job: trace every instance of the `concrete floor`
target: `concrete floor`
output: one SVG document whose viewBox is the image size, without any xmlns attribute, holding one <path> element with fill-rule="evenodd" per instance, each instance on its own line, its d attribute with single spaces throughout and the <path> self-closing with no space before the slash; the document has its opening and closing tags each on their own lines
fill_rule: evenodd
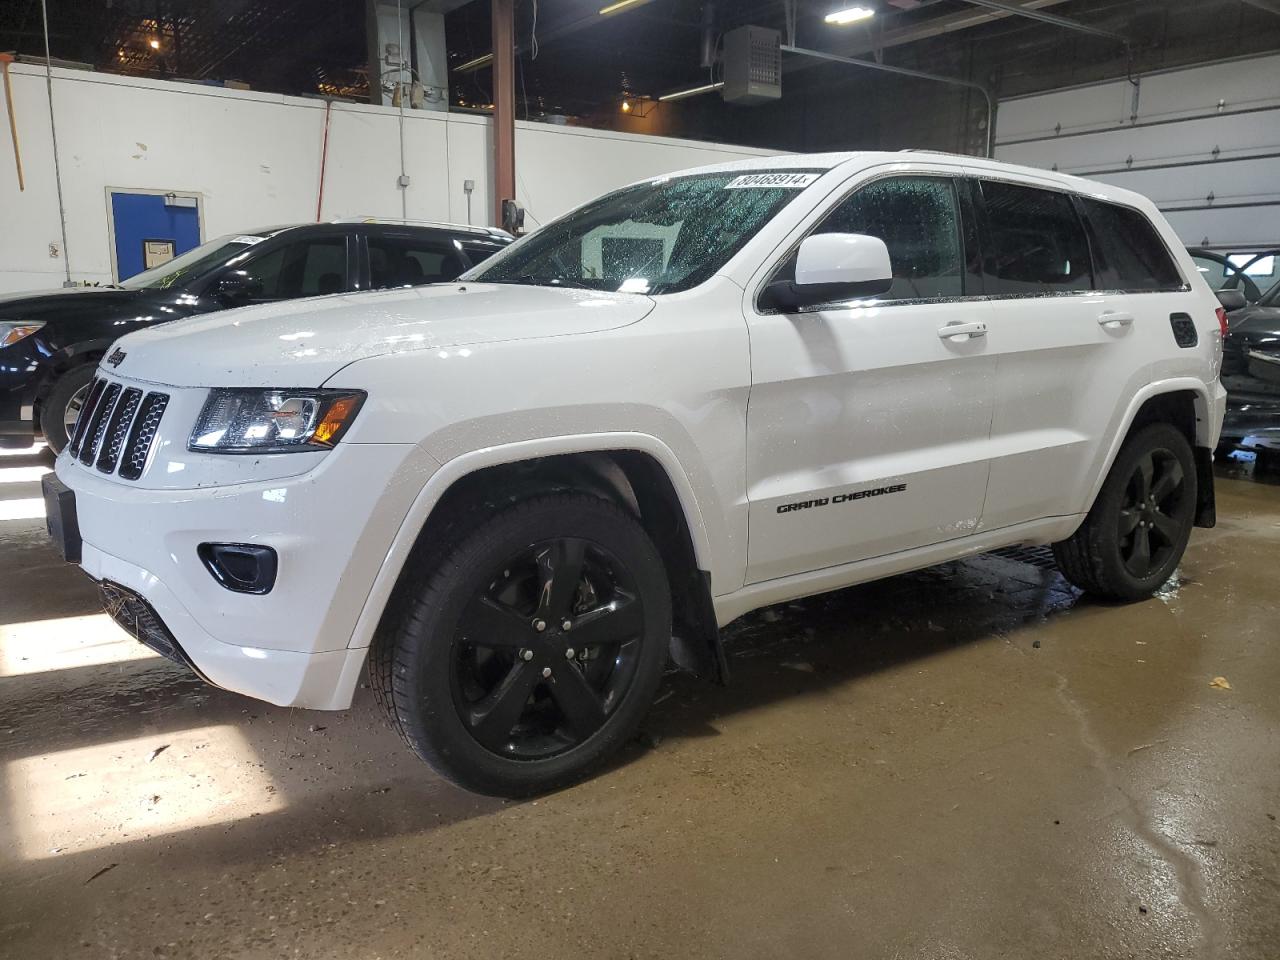
<svg viewBox="0 0 1280 960">
<path fill-rule="evenodd" d="M 1035 958 L 1132 957 L 1273 958 L 1280 956 L 1280 591 L 1280 489 L 1237 478 L 1219 482 L 1220 527 L 1196 533 L 1179 581 L 1154 600 L 1125 608 L 1083 602 L 1037 555 L 980 558 L 753 614 L 728 630 L 735 683 L 725 690 L 670 676 L 643 734 L 614 767 L 588 783 L 536 801 L 512 803 L 474 797 L 440 782 L 385 729 L 366 690 L 340 715 L 278 709 L 207 687 L 139 647 L 98 614 L 90 582 L 55 558 L 38 519 L 38 456 L 0 459 L 0 518 L 0 550 L 0 957 L 356 958 L 417 957 Z"/>
</svg>

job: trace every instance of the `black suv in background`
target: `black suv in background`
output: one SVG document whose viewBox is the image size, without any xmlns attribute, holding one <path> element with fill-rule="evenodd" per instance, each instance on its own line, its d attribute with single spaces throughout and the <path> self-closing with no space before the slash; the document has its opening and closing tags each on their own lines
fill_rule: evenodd
<svg viewBox="0 0 1280 960">
<path fill-rule="evenodd" d="M 64 446 L 98 362 L 110 344 L 127 332 L 194 314 L 288 299 L 449 281 L 513 241 L 502 230 L 444 224 L 423 225 L 365 220 L 275 227 L 220 237 L 112 287 L 85 287 L 0 296 L 0 447 L 27 447 L 41 433 L 55 453 Z"/>
</svg>

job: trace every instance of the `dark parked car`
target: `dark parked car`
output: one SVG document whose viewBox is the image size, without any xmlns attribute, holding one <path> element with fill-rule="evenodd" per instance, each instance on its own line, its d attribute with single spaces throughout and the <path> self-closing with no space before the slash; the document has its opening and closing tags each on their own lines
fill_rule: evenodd
<svg viewBox="0 0 1280 960">
<path fill-rule="evenodd" d="M 195 314 L 258 303 L 329 294 L 448 281 L 513 241 L 511 235 L 496 229 L 440 224 L 421 225 L 364 220 L 274 227 L 218 238 L 112 287 L 75 288 L 0 296 L 0 447 L 26 447 L 41 433 L 56 452 L 62 450 L 100 358 L 115 339 L 133 330 Z"/>
<path fill-rule="evenodd" d="M 1280 249 L 1261 252 L 1247 259 L 1237 257 L 1234 262 L 1214 252 L 1194 249 L 1191 254 L 1227 309 L 1228 331 L 1224 346 L 1222 381 L 1228 392 L 1228 407 L 1222 433 L 1222 447 L 1231 450 L 1247 441 L 1269 459 L 1274 459 L 1280 446 Z"/>
</svg>

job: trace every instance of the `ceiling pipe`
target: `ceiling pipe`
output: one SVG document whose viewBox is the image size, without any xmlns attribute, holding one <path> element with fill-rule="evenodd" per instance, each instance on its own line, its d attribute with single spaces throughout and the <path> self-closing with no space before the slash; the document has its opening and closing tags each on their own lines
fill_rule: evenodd
<svg viewBox="0 0 1280 960">
<path fill-rule="evenodd" d="M 1034 20 L 1067 29 L 1115 41 L 1128 46 L 1130 42 L 1128 38 L 1121 34 L 1092 26 L 1073 19 L 1003 0 L 964 0 L 972 5 Z"/>
<path fill-rule="evenodd" d="M 903 67 L 898 67 L 872 61 L 862 60 L 784 44 L 781 49 L 785 53 L 831 62 L 840 63 L 897 75 L 938 82 L 977 90 L 983 94 L 987 108 L 986 149 L 985 155 L 990 159 L 994 154 L 994 118 L 995 110 L 994 101 L 991 91 L 983 84 L 958 78 L 935 74 Z"/>
<path fill-rule="evenodd" d="M 1274 14 L 1280 15 L 1280 0 L 1241 0 L 1248 5 Z"/>
<path fill-rule="evenodd" d="M 702 23 L 700 43 L 700 66 L 704 69 L 710 69 L 714 67 L 716 56 L 717 39 L 716 32 L 716 12 L 714 3 L 709 0 L 703 4 L 702 13 Z"/>
</svg>

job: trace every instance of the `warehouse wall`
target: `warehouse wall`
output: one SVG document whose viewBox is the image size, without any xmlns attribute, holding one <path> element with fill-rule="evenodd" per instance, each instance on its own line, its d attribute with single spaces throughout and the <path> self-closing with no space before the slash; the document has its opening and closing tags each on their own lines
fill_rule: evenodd
<svg viewBox="0 0 1280 960">
<path fill-rule="evenodd" d="M 1000 102 L 997 124 L 997 158 L 1089 177 L 1141 192 L 1157 202 L 1185 243 L 1211 246 L 1228 252 L 1280 245 L 1280 56 L 1265 56 L 1142 76 L 1136 87 L 1126 80 L 1085 86 Z"/>
<path fill-rule="evenodd" d="M 27 188 L 19 193 L 10 143 L 0 146 L 0 292 L 58 286 L 64 278 L 64 256 L 69 256 L 73 281 L 111 282 L 107 188 L 126 188 L 199 193 L 204 238 L 274 224 L 316 219 L 325 105 L 318 100 L 55 69 L 53 92 L 68 230 L 67 251 L 61 251 L 47 98 L 44 71 L 27 63 L 12 66 L 13 89 Z M 399 113 L 390 107 L 335 103 L 331 115 L 322 218 L 373 216 L 466 222 L 468 217 L 464 180 L 474 180 L 470 221 L 487 224 L 490 216 L 491 141 L 488 117 L 407 111 L 404 120 L 405 157 L 411 183 L 403 192 L 396 184 L 400 172 Z M 518 199 L 528 210 L 530 226 L 546 221 L 606 190 L 643 177 L 696 165 L 767 154 L 772 151 L 521 122 L 517 126 Z M 6 140 L 7 119 L 0 123 L 0 140 Z"/>
</svg>

